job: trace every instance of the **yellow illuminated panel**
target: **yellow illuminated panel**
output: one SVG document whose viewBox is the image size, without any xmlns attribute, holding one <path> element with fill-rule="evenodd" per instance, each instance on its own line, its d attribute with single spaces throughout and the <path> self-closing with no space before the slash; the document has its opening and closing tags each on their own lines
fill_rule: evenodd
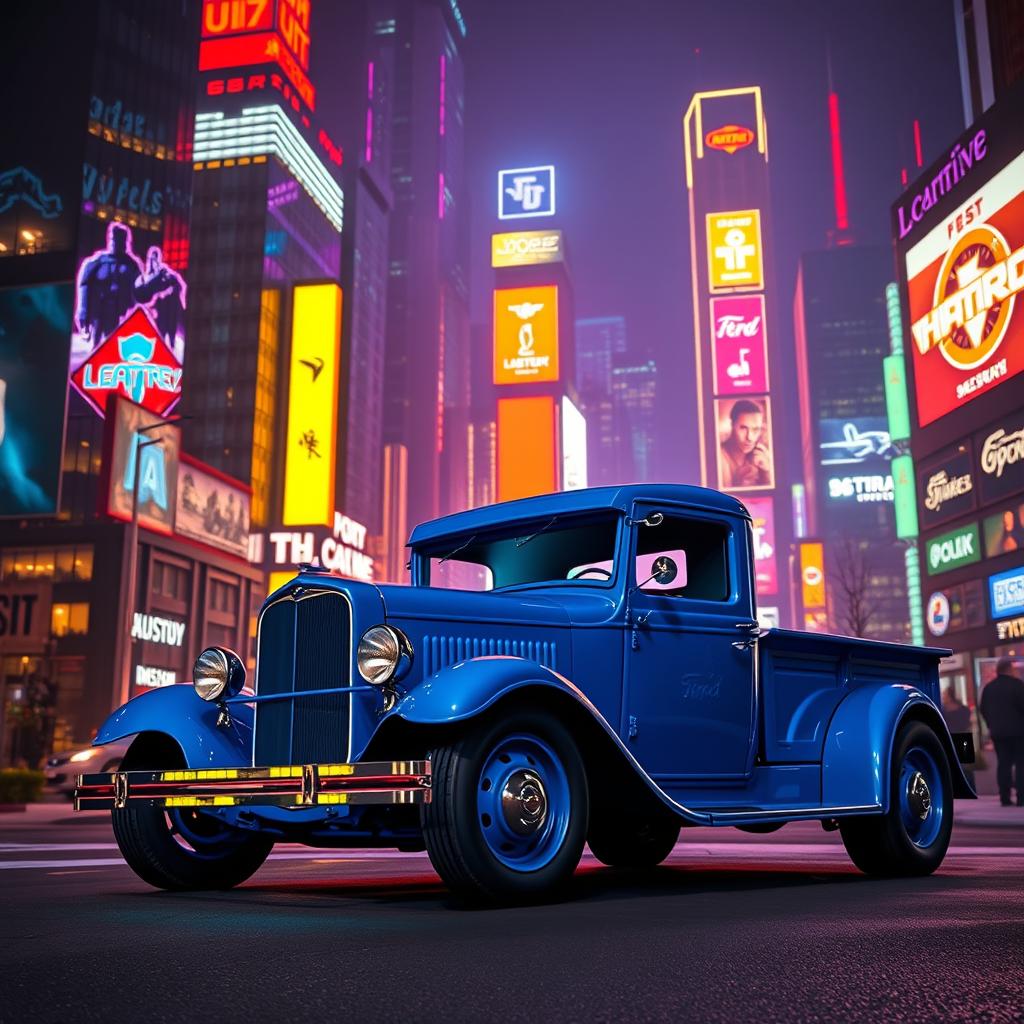
<svg viewBox="0 0 1024 1024">
<path fill-rule="evenodd" d="M 269 573 L 268 592 L 268 596 L 275 591 L 286 584 L 295 577 L 295 571 L 275 571 Z"/>
<path fill-rule="evenodd" d="M 269 496 L 277 381 L 278 349 L 280 309 L 280 289 L 264 289 L 261 293 L 260 317 L 259 321 L 251 467 L 251 482 L 253 490 L 251 504 L 251 519 L 253 526 L 267 525 L 269 513 Z"/>
<path fill-rule="evenodd" d="M 562 234 L 560 230 L 541 231 L 540 230 L 502 233 L 492 235 L 492 267 L 496 268 L 514 266 L 533 265 L 562 261 L 564 257 L 562 243 Z"/>
<path fill-rule="evenodd" d="M 338 414 L 338 393 L 342 291 L 338 285 L 328 284 L 296 285 L 293 295 L 292 343 L 290 361 L 283 514 L 283 525 L 332 525 L 335 505 L 335 470 Z"/>
<path fill-rule="evenodd" d="M 494 294 L 494 384 L 532 383 L 557 381 L 559 376 L 558 315 L 558 289 L 554 285 L 508 289 L 495 289 Z"/>
<path fill-rule="evenodd" d="M 802 597 L 805 612 L 824 609 L 826 605 L 826 597 L 823 544 L 819 542 L 802 542 L 800 546 L 800 562 Z"/>
<path fill-rule="evenodd" d="M 760 289 L 764 287 L 760 210 L 740 210 L 706 214 L 706 235 L 709 287 L 712 292 L 737 289 Z"/>
</svg>

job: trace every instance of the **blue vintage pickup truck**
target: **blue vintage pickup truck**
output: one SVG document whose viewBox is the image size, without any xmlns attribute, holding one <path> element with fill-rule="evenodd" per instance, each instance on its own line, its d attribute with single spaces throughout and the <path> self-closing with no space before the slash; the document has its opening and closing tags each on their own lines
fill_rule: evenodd
<svg viewBox="0 0 1024 1024">
<path fill-rule="evenodd" d="M 581 490 L 488 506 L 420 525 L 411 536 L 411 587 L 352 582 L 308 565 L 265 602 L 259 617 L 255 681 L 247 688 L 244 665 L 232 651 L 209 647 L 196 660 L 193 686 L 171 686 L 141 695 L 113 713 L 97 734 L 97 745 L 135 736 L 117 772 L 80 778 L 76 807 L 109 809 L 124 858 L 142 879 L 163 889 L 228 888 L 250 877 L 278 841 L 322 847 L 424 848 L 450 889 L 472 898 L 515 900 L 550 894 L 574 872 L 585 844 L 605 864 L 641 868 L 661 863 L 678 841 L 681 826 L 731 826 L 761 833 L 801 819 L 839 830 L 853 862 L 867 874 L 922 875 L 937 869 L 950 841 L 954 797 L 974 797 L 960 763 L 974 758 L 970 735 L 950 735 L 939 712 L 938 650 L 758 627 L 756 616 L 750 515 L 738 500 L 711 490 L 676 484 Z"/>
</svg>

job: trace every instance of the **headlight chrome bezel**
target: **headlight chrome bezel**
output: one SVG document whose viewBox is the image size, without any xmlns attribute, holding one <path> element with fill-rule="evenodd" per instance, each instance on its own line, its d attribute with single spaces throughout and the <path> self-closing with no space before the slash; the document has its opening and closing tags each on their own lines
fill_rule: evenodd
<svg viewBox="0 0 1024 1024">
<path fill-rule="evenodd" d="M 193 667 L 193 686 L 197 695 L 206 702 L 215 702 L 239 695 L 244 687 L 246 675 L 244 665 L 238 655 L 230 649 L 213 646 L 203 650 L 196 660 Z"/>
<path fill-rule="evenodd" d="M 356 650 L 356 664 L 360 677 L 366 682 L 375 687 L 386 688 L 399 681 L 407 675 L 413 663 L 414 653 L 412 645 L 405 633 L 396 627 L 385 624 L 379 624 L 366 629 L 359 639 Z M 375 672 L 369 669 L 368 662 L 372 659 L 382 659 L 386 657 L 388 662 Z M 389 647 L 393 653 L 387 652 Z"/>
</svg>

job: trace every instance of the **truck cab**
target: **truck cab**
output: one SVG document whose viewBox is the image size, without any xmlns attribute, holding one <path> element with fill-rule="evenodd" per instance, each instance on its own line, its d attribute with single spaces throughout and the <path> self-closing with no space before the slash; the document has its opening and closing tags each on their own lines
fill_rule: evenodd
<svg viewBox="0 0 1024 1024">
<path fill-rule="evenodd" d="M 238 883 L 281 838 L 318 845 L 424 847 L 450 888 L 476 898 L 524 898 L 552 891 L 573 872 L 586 840 L 600 861 L 646 867 L 667 857 L 683 827 L 730 825 L 761 831 L 808 818 L 839 829 L 854 861 L 867 873 L 927 873 L 939 865 L 949 842 L 954 795 L 972 796 L 959 760 L 971 756 L 969 737 L 951 737 L 938 711 L 938 661 L 945 651 L 762 628 L 757 623 L 751 520 L 741 501 L 715 491 L 683 485 L 639 485 L 553 494 L 472 510 L 417 526 L 410 539 L 411 586 L 360 584 L 308 566 L 265 603 L 259 618 L 256 678 L 250 689 L 238 656 L 213 647 L 197 659 L 194 687 L 169 687 L 129 702 L 99 731 L 98 744 L 136 736 L 118 773 L 82 777 L 78 807 L 110 806 L 122 852 L 141 875 L 167 888 Z M 153 864 L 168 829 L 176 843 L 165 863 Z M 183 862 L 183 829 L 197 858 Z M 220 868 L 210 851 L 226 851 Z"/>
</svg>

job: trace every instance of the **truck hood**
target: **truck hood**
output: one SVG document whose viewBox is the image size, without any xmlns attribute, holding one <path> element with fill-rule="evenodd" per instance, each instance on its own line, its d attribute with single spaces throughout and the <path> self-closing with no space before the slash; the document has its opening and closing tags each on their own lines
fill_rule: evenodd
<svg viewBox="0 0 1024 1024">
<path fill-rule="evenodd" d="M 438 623 L 467 622 L 477 624 L 500 624 L 554 628 L 571 626 L 571 617 L 563 602 L 549 595 L 531 591 L 525 592 L 480 593 L 396 585 L 378 585 L 388 619 L 418 620 Z"/>
</svg>

